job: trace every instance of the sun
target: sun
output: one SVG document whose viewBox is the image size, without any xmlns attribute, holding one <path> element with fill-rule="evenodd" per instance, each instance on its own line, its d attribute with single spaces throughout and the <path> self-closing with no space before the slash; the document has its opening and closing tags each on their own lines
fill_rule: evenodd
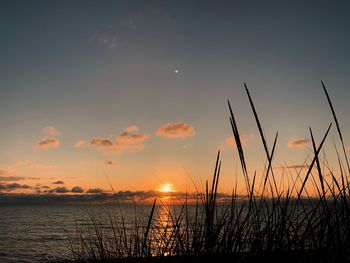
<svg viewBox="0 0 350 263">
<path fill-rule="evenodd" d="M 166 184 L 160 185 L 162 186 L 158 189 L 160 193 L 161 192 L 166 193 L 173 192 L 175 191 L 173 187 L 173 184 L 169 183 L 164 183 Z"/>
</svg>

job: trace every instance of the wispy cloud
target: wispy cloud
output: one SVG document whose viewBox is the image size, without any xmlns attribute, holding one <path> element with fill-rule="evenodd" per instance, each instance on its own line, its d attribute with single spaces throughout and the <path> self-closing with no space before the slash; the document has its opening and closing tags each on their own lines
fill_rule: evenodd
<svg viewBox="0 0 350 263">
<path fill-rule="evenodd" d="M 38 170 L 39 168 L 52 169 L 57 168 L 57 165 L 45 164 L 37 163 L 27 160 L 25 161 L 20 161 L 16 162 L 9 167 L 12 169 L 13 169 L 21 167 L 25 167 L 35 169 L 37 168 Z"/>
<path fill-rule="evenodd" d="M 117 32 L 116 31 L 111 24 L 106 24 L 108 25 L 103 26 L 103 28 L 96 30 L 92 38 L 93 41 L 96 42 L 101 45 L 111 48 L 117 48 L 119 43 L 117 36 Z"/>
<path fill-rule="evenodd" d="M 8 182 L 17 181 L 25 180 L 27 178 L 20 176 L 0 176 L 0 181 L 4 182 Z"/>
<path fill-rule="evenodd" d="M 160 126 L 156 131 L 156 135 L 161 136 L 167 138 L 183 138 L 190 137 L 195 135 L 195 130 L 190 124 L 182 122 L 178 122 L 180 123 L 167 123 Z"/>
<path fill-rule="evenodd" d="M 48 126 L 43 129 L 43 138 L 33 146 L 35 146 L 35 148 L 41 149 L 56 148 L 60 146 L 60 142 L 56 137 L 61 134 L 60 133 L 55 127 L 51 126 Z"/>
<path fill-rule="evenodd" d="M 70 189 L 64 186 L 59 186 L 55 188 L 51 189 L 47 186 L 42 186 L 41 188 L 46 190 L 42 191 L 39 191 L 39 193 L 54 194 L 65 194 L 70 193 L 79 194 L 84 193 L 84 189 L 80 186 L 75 186 Z"/>
<path fill-rule="evenodd" d="M 60 180 L 56 181 L 51 184 L 64 184 L 64 181 Z"/>
<path fill-rule="evenodd" d="M 48 126 L 43 128 L 43 133 L 45 137 L 54 137 L 60 135 L 60 132 L 53 126 Z"/>
<path fill-rule="evenodd" d="M 83 193 L 84 191 L 84 189 L 83 188 L 79 186 L 76 186 L 72 188 L 71 191 L 73 193 Z"/>
<path fill-rule="evenodd" d="M 148 191 L 120 191 L 114 194 L 107 192 L 100 188 L 90 189 L 84 193 L 76 193 L 73 195 L 66 193 L 72 193 L 73 191 L 63 187 L 61 188 L 57 188 L 37 194 L 8 194 L 4 193 L 0 194 L 0 204 L 53 204 L 76 203 L 89 203 L 93 202 L 102 203 L 127 202 L 132 202 L 139 201 L 144 202 L 153 201 L 154 198 L 163 196 L 164 194 L 154 190 Z M 174 192 L 166 196 L 175 200 L 184 200 L 184 198 L 195 201 L 202 194 L 194 193 Z M 227 198 L 227 195 L 218 192 L 217 198 Z"/>
<path fill-rule="evenodd" d="M 50 193 L 60 193 L 60 194 L 64 193 L 68 193 L 71 191 L 66 187 L 57 187 L 48 191 Z"/>
<path fill-rule="evenodd" d="M 105 33 L 103 34 L 101 34 L 98 38 L 99 43 L 100 43 L 111 48 L 116 48 L 118 47 L 118 43 L 117 36 L 115 35 L 113 35 Z"/>
<path fill-rule="evenodd" d="M 31 187 L 25 184 L 11 183 L 9 184 L 0 184 L 0 191 L 12 191 L 20 189 L 31 189 Z"/>
<path fill-rule="evenodd" d="M 98 194 L 105 193 L 106 191 L 102 189 L 98 188 L 91 188 L 93 189 L 88 189 L 86 192 L 86 193 L 91 194 Z"/>
<path fill-rule="evenodd" d="M 186 144 L 181 147 L 184 149 L 190 149 L 194 146 L 191 144 Z"/>
<path fill-rule="evenodd" d="M 227 148 L 234 148 L 236 147 L 236 143 L 234 137 L 232 136 L 228 136 L 222 144 L 221 143 L 220 150 L 224 150 Z M 254 134 L 241 134 L 240 137 L 241 142 L 242 146 L 244 146 L 248 144 L 248 143 L 254 139 Z"/>
<path fill-rule="evenodd" d="M 109 165 L 110 166 L 115 166 L 118 164 L 114 161 L 112 160 L 108 160 L 104 162 L 106 163 L 105 164 Z"/>
<path fill-rule="evenodd" d="M 116 137 L 117 144 L 134 144 L 142 142 L 146 140 L 149 136 L 145 134 L 130 134 L 130 133 L 126 131 Z"/>
<path fill-rule="evenodd" d="M 306 147 L 309 142 L 309 140 L 307 139 L 292 139 L 287 143 L 289 144 L 287 144 L 289 148 L 301 148 Z"/>
<path fill-rule="evenodd" d="M 60 143 L 60 141 L 58 139 L 54 138 L 45 138 L 41 140 L 34 145 L 38 148 L 44 149 L 51 148 L 55 148 L 59 147 Z"/>
<path fill-rule="evenodd" d="M 145 146 L 144 141 L 149 138 L 149 135 L 140 133 L 141 134 L 136 134 L 129 131 L 131 130 L 136 131 L 136 126 L 129 126 L 124 132 L 117 136 L 116 136 L 114 140 L 109 138 L 94 138 L 90 141 L 89 146 L 95 147 L 103 150 L 107 150 L 118 153 L 127 152 L 137 152 L 143 150 Z"/>
<path fill-rule="evenodd" d="M 113 143 L 108 139 L 99 138 L 95 138 L 89 143 L 93 146 L 102 147 L 106 147 L 106 148 L 114 146 L 113 145 Z"/>
<path fill-rule="evenodd" d="M 309 165 L 305 164 L 298 164 L 296 165 L 290 165 L 280 166 L 274 167 L 274 169 L 287 170 L 295 170 L 308 169 L 309 167 Z"/>
<path fill-rule="evenodd" d="M 5 175 L 9 174 L 9 171 L 5 170 L 0 170 L 0 175 Z"/>
<path fill-rule="evenodd" d="M 26 180 L 36 180 L 41 179 L 36 177 L 31 177 L 17 176 L 15 172 L 14 171 L 4 170 L 0 170 L 0 182 L 12 182 Z"/>
<path fill-rule="evenodd" d="M 79 148 L 87 145 L 89 143 L 85 140 L 78 140 L 74 145 L 74 147 Z"/>
<path fill-rule="evenodd" d="M 60 141 L 56 138 L 55 137 L 59 135 L 59 131 L 54 127 L 52 126 L 48 126 L 44 128 L 43 129 L 43 138 L 34 145 L 36 148 L 43 149 L 52 148 L 56 148 L 60 146 Z"/>
<path fill-rule="evenodd" d="M 126 128 L 126 132 L 138 132 L 139 131 L 139 127 L 136 125 L 132 125 Z"/>
</svg>

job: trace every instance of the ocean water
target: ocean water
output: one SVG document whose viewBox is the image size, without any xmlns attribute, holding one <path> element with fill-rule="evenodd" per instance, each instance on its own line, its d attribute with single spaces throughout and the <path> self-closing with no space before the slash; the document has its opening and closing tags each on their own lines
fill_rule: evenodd
<svg viewBox="0 0 350 263">
<path fill-rule="evenodd" d="M 89 203 L 84 205 L 0 205 L 0 263 L 17 262 L 51 262 L 56 260 L 69 258 L 73 254 L 70 250 L 70 241 L 76 240 L 77 234 L 81 230 L 93 230 L 92 221 L 94 221 L 107 236 L 113 233 L 110 223 L 111 218 L 117 220 L 120 226 L 120 214 L 124 219 L 123 228 L 129 233 L 135 233 L 135 219 L 138 225 L 147 225 L 152 206 L 150 204 L 140 205 L 128 204 L 98 205 Z M 181 210 L 181 206 L 169 204 L 170 206 L 157 205 L 155 211 L 154 216 L 155 222 L 161 226 L 171 226 L 171 221 L 169 225 L 168 209 L 170 209 L 172 215 L 179 214 Z M 190 218 L 195 218 L 196 210 L 194 205 L 189 205 L 187 212 Z M 218 212 L 224 211 L 225 206 L 218 205 Z M 310 208 L 315 207 L 311 204 Z"/>
<path fill-rule="evenodd" d="M 0 206 L 0 263 L 15 262 L 45 262 L 64 257 L 70 254 L 69 247 L 69 238 L 75 236 L 76 232 L 76 226 L 80 227 L 86 224 L 91 224 L 91 215 L 97 216 L 101 222 L 105 221 L 108 225 L 108 213 L 113 214 L 121 211 L 125 217 L 126 227 L 131 226 L 136 212 L 142 220 L 143 217 L 146 220 L 151 208 L 148 204 L 140 208 L 133 205 L 54 205 L 48 206 L 38 205 L 28 206 L 23 205 L 19 206 Z"/>
</svg>

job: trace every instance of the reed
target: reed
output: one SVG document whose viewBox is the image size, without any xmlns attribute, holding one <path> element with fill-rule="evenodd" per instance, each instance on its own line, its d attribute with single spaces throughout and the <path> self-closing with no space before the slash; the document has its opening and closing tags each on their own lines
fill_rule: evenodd
<svg viewBox="0 0 350 263">
<path fill-rule="evenodd" d="M 83 228 L 77 227 L 76 236 L 70 239 L 71 260 L 77 262 L 206 262 L 210 261 L 227 262 L 261 262 L 282 260 L 286 262 L 350 262 L 350 190 L 348 178 L 350 168 L 341 130 L 332 102 L 323 82 L 321 82 L 335 122 L 341 145 L 343 158 L 334 144 L 338 160 L 337 166 L 340 174 L 337 175 L 329 164 L 323 148 L 333 124 L 328 126 L 319 144 L 317 144 L 313 131 L 309 128 L 312 145 L 312 155 L 305 160 L 304 165 L 309 164 L 305 174 L 303 169 L 283 167 L 278 183 L 273 162 L 278 136 L 277 131 L 270 151 L 257 111 L 247 85 L 244 85 L 257 126 L 266 156 L 267 164 L 264 172 L 259 176 L 256 171 L 249 175 L 237 122 L 231 105 L 228 100 L 229 118 L 246 187 L 246 198 L 238 195 L 236 186 L 229 197 L 224 200 L 218 198 L 221 164 L 219 151 L 217 155 L 212 181 L 206 181 L 204 194 L 198 192 L 194 203 L 189 204 L 187 196 L 182 204 L 170 207 L 160 201 L 154 201 L 147 219 L 139 218 L 137 211 L 131 228 L 127 226 L 122 209 L 116 213 L 109 213 L 109 223 L 98 221 L 94 214 L 90 214 L 91 224 Z M 281 187 L 285 180 L 289 182 L 287 187 Z M 314 194 L 309 193 L 310 189 L 314 190 Z"/>
</svg>

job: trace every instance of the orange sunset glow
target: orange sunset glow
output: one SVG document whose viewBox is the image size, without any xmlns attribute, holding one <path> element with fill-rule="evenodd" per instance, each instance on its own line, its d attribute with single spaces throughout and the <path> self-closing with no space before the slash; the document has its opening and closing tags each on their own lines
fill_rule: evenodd
<svg viewBox="0 0 350 263">
<path fill-rule="evenodd" d="M 341 0 L 327 1 L 268 0 L 264 1 L 214 0 L 96 0 L 48 1 L 2 0 L 0 12 L 0 263 L 27 262 L 63 263 L 108 262 L 192 263 L 213 262 L 350 262 L 350 114 L 350 1 Z"/>
<path fill-rule="evenodd" d="M 161 186 L 159 189 L 160 192 L 165 193 L 170 193 L 176 191 L 173 189 L 173 185 L 170 183 L 166 183 L 162 185 Z"/>
</svg>

